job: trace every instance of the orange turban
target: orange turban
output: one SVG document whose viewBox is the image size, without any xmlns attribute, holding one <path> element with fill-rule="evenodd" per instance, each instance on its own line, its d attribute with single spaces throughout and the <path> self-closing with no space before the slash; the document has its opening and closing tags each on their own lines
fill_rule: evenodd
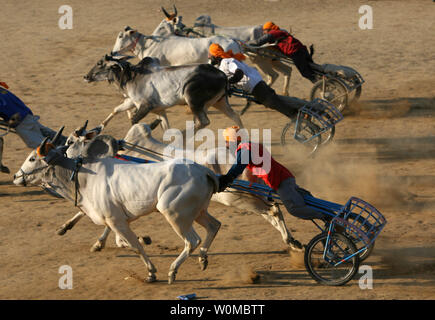
<svg viewBox="0 0 435 320">
<path fill-rule="evenodd" d="M 279 30 L 279 27 L 272 22 L 270 21 L 268 22 L 266 22 L 263 26 L 263 30 Z"/>
<path fill-rule="evenodd" d="M 239 132 L 240 127 L 238 126 L 227 127 L 223 132 L 223 136 L 227 142 L 230 142 L 241 141 L 241 139 L 240 135 L 237 135 L 238 130 Z"/>
<path fill-rule="evenodd" d="M 215 57 L 226 58 L 234 58 L 238 60 L 239 61 L 245 60 L 246 58 L 242 53 L 238 53 L 234 54 L 231 49 L 230 51 L 229 49 L 226 53 L 220 45 L 216 43 L 212 43 L 209 48 L 209 54 Z"/>
</svg>

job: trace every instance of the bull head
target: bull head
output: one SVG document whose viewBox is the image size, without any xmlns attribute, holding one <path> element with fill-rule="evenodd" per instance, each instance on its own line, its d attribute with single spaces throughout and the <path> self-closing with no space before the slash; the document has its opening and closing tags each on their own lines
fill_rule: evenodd
<svg viewBox="0 0 435 320">
<path fill-rule="evenodd" d="M 68 146 L 64 146 L 56 147 L 56 145 L 64 128 L 63 126 L 56 134 L 51 142 L 47 136 L 36 149 L 32 151 L 23 164 L 20 169 L 14 176 L 14 184 L 25 186 L 29 183 L 34 184 L 39 184 L 45 174 L 43 170 L 56 163 L 57 160 L 63 158 Z"/>
<path fill-rule="evenodd" d="M 109 75 L 112 70 L 113 66 L 118 66 L 122 70 L 125 68 L 127 61 L 133 57 L 129 56 L 118 55 L 114 56 L 106 54 L 103 58 L 99 60 L 95 66 L 88 72 L 88 74 L 84 76 L 84 80 L 87 82 L 101 81 L 108 80 L 110 81 L 110 75 Z"/>
</svg>

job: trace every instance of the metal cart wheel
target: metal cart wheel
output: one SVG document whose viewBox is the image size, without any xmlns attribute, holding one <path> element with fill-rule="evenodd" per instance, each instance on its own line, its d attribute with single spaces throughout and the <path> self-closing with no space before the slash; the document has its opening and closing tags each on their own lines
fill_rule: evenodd
<svg viewBox="0 0 435 320">
<path fill-rule="evenodd" d="M 326 232 L 320 234 L 313 238 L 307 246 L 305 252 L 304 261 L 307 270 L 313 279 L 322 284 L 333 286 L 338 286 L 343 285 L 352 279 L 358 270 L 360 261 L 358 255 L 355 255 L 349 259 L 335 266 L 334 265 L 349 256 L 355 253 L 357 250 L 353 242 L 347 237 L 339 233 L 334 233 L 330 235 L 330 243 L 325 259 L 323 256 L 328 235 Z"/>
<path fill-rule="evenodd" d="M 333 127 L 326 131 L 321 134 L 321 145 L 325 145 L 331 142 L 335 134 L 335 126 L 333 126 Z M 321 125 L 317 119 L 313 117 L 311 117 L 310 122 L 319 127 L 321 127 Z"/>
<path fill-rule="evenodd" d="M 304 154 L 308 157 L 313 154 L 317 149 L 321 143 L 321 134 L 304 143 L 302 142 L 309 139 L 319 131 L 319 128 L 311 122 L 305 119 L 300 119 L 299 129 L 295 137 L 296 123 L 296 119 L 292 119 L 283 129 L 281 136 L 281 143 L 283 146 L 290 147 L 293 152 Z"/>
<path fill-rule="evenodd" d="M 348 92 L 346 86 L 339 80 L 335 78 L 325 78 L 327 79 L 322 79 L 316 82 L 313 86 L 310 93 L 310 99 L 313 100 L 317 98 L 323 99 L 335 105 L 335 106 L 341 113 L 348 104 Z"/>
<path fill-rule="evenodd" d="M 360 86 L 355 89 L 355 93 L 353 97 L 351 102 L 353 102 L 358 101 L 361 95 L 362 90 L 362 86 Z"/>
</svg>

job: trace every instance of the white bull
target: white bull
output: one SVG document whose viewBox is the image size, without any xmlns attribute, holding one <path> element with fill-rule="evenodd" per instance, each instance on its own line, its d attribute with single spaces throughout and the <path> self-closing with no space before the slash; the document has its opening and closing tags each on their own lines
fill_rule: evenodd
<svg viewBox="0 0 435 320">
<path fill-rule="evenodd" d="M 63 154 L 68 146 L 56 147 L 45 139 L 37 149 L 32 151 L 14 177 L 14 184 L 24 186 L 28 184 L 36 185 L 46 183 L 64 198 L 74 202 L 95 224 L 107 226 L 139 253 L 148 270 L 148 282 L 156 281 L 156 269 L 148 257 L 133 231 L 129 227 L 130 222 L 154 211 L 159 211 L 167 220 L 174 230 L 183 240 L 185 244 L 184 249 L 171 265 L 168 274 L 168 282 L 172 283 L 175 279 L 178 268 L 200 243 L 201 239 L 193 228 L 194 220 L 207 230 L 206 240 L 200 249 L 199 258 L 203 271 L 207 266 L 207 252 L 220 227 L 220 222 L 208 214 L 207 210 L 211 196 L 217 190 L 218 181 L 214 173 L 209 169 L 194 163 L 187 163 L 177 160 L 148 164 L 129 163 L 113 158 L 99 158 L 101 151 L 110 148 L 103 139 L 95 139 L 84 148 L 81 160 L 68 158 Z M 74 178 L 72 182 L 70 177 L 74 173 Z"/>
<path fill-rule="evenodd" d="M 167 20 L 163 20 L 155 30 L 151 36 L 146 36 L 127 26 L 119 33 L 112 51 L 113 54 L 124 54 L 130 52 L 140 59 L 147 57 L 154 57 L 159 59 L 161 64 L 174 66 L 198 63 L 208 63 L 208 54 L 209 46 L 213 43 L 218 43 L 225 50 L 231 50 L 235 53 L 241 52 L 241 47 L 235 40 L 220 36 L 215 36 L 204 38 L 194 38 L 180 37 L 175 35 L 173 27 Z"/>
</svg>

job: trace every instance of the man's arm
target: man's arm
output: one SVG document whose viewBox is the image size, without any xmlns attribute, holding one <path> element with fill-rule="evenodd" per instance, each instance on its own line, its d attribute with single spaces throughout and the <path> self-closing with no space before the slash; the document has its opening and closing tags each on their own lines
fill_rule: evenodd
<svg viewBox="0 0 435 320">
<path fill-rule="evenodd" d="M 237 152 L 236 161 L 227 173 L 227 174 L 223 175 L 219 177 L 219 191 L 217 192 L 221 192 L 225 190 L 234 180 L 236 178 L 243 173 L 244 170 L 248 164 L 251 160 L 251 155 L 249 150 L 243 149 L 241 149 Z M 246 160 L 244 159 L 248 159 L 248 163 L 243 163 L 242 160 Z"/>
<path fill-rule="evenodd" d="M 236 70 L 232 76 L 228 78 L 228 82 L 231 84 L 233 84 L 237 83 L 243 78 L 244 74 L 244 72 L 240 69 L 236 69 Z"/>
<path fill-rule="evenodd" d="M 256 40 L 247 41 L 248 45 L 259 46 L 260 46 L 267 43 L 274 43 L 275 41 L 275 39 L 273 35 L 271 34 L 266 34 Z"/>
</svg>

